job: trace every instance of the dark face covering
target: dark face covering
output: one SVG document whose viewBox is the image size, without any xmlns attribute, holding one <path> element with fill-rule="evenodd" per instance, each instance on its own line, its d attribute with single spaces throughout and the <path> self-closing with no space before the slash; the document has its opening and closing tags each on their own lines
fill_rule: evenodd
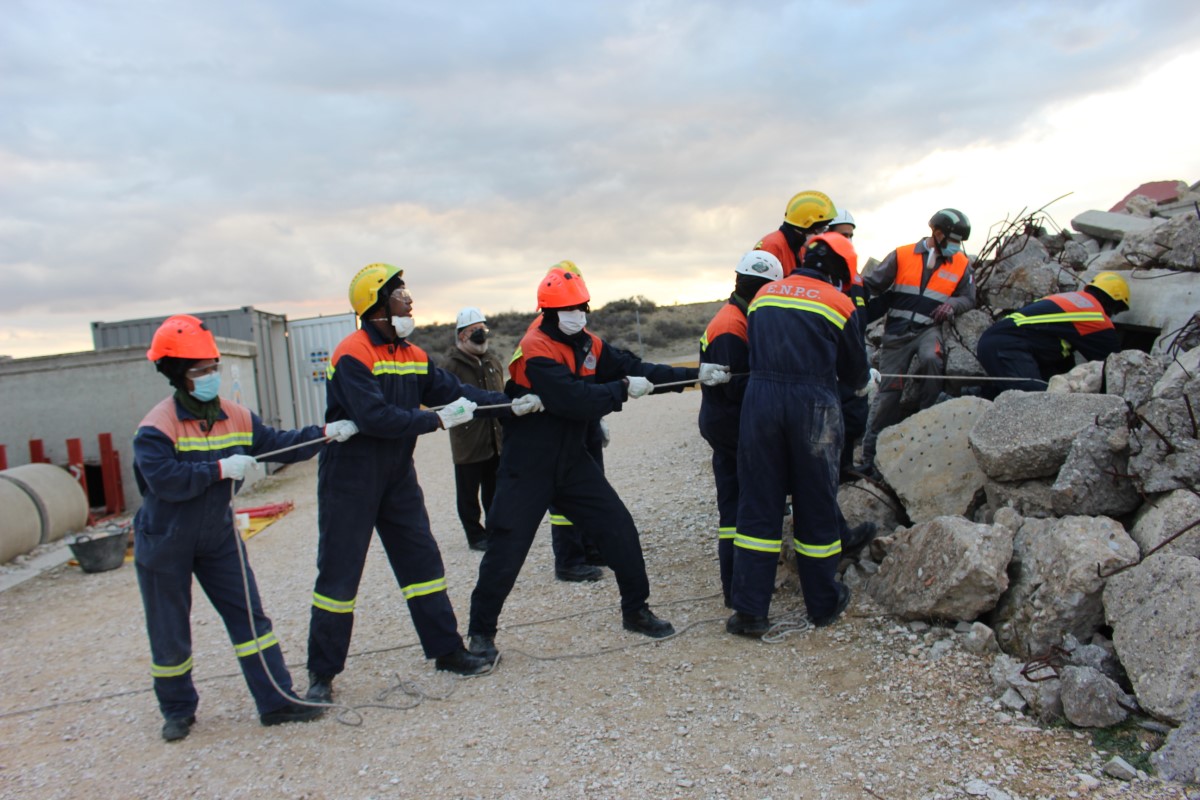
<svg viewBox="0 0 1200 800">
<path fill-rule="evenodd" d="M 468 337 L 471 342 L 478 345 L 484 344 L 488 338 L 488 333 L 486 329 L 480 328 L 473 331 Z"/>
</svg>

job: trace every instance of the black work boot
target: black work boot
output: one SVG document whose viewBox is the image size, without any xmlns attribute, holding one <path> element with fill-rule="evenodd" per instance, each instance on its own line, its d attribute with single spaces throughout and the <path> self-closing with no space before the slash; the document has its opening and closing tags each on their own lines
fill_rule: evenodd
<svg viewBox="0 0 1200 800">
<path fill-rule="evenodd" d="M 757 616 L 738 611 L 729 617 L 725 626 L 728 633 L 755 638 L 760 638 L 770 630 L 771 624 L 768 616 Z"/>
<path fill-rule="evenodd" d="M 574 566 L 556 569 L 555 574 L 558 580 L 569 582 L 592 582 L 600 580 L 603 575 L 603 570 L 596 566 L 585 564 L 580 564 Z"/>
<path fill-rule="evenodd" d="M 676 632 L 671 623 L 658 617 L 650 610 L 647 605 L 635 612 L 623 614 L 623 628 L 629 631 L 639 633 L 652 638 L 664 638 L 672 635 Z"/>
<path fill-rule="evenodd" d="M 499 654 L 494 642 L 494 637 L 477 634 L 469 634 L 467 641 L 467 650 L 472 654 L 482 656 L 494 663 Z"/>
<path fill-rule="evenodd" d="M 480 537 L 473 539 L 468 539 L 468 548 L 475 551 L 486 551 L 488 546 L 488 541 L 486 537 Z"/>
<path fill-rule="evenodd" d="M 260 723 L 264 726 L 271 726 L 295 722 L 308 722 L 316 719 L 323 715 L 325 708 L 303 705 L 298 702 L 290 702 L 281 707 L 265 713 L 260 716 Z"/>
<path fill-rule="evenodd" d="M 319 675 L 310 670 L 308 673 L 309 679 L 309 686 L 305 695 L 305 699 L 309 701 L 323 703 L 331 703 L 333 699 L 332 682 L 335 677 Z"/>
<path fill-rule="evenodd" d="M 878 527 L 875 522 L 867 521 L 848 530 L 846 535 L 841 540 L 843 558 L 856 556 L 876 535 Z"/>
<path fill-rule="evenodd" d="M 164 723 L 161 733 L 163 739 L 168 742 L 180 741 L 189 735 L 191 726 L 195 723 L 195 716 L 188 717 L 183 717 L 167 718 Z"/>
<path fill-rule="evenodd" d="M 472 653 L 461 646 L 451 653 L 436 657 L 435 662 L 436 669 L 466 676 L 471 676 L 488 673 L 492 668 L 495 659 L 490 659 L 484 655 Z"/>
<path fill-rule="evenodd" d="M 842 583 L 838 582 L 835 585 L 837 593 L 837 599 L 834 610 L 827 616 L 820 617 L 808 616 L 809 622 L 816 627 L 825 627 L 834 623 L 841 615 L 848 605 L 851 597 L 851 591 L 849 587 Z"/>
</svg>

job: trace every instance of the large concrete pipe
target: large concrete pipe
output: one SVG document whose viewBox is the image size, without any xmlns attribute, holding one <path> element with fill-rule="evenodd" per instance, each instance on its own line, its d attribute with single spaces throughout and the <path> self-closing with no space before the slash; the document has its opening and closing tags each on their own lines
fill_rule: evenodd
<svg viewBox="0 0 1200 800">
<path fill-rule="evenodd" d="M 25 465 L 0 471 L 0 563 L 6 562 L 18 555 L 28 552 L 38 545 L 60 539 L 69 532 L 82 530 L 86 527 L 88 514 L 88 500 L 76 479 L 67 471 L 56 466 L 38 463 Z"/>
</svg>

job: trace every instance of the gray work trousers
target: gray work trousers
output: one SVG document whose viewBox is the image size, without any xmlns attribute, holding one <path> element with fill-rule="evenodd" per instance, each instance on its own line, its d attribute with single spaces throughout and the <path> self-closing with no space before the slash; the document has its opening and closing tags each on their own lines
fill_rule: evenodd
<svg viewBox="0 0 1200 800">
<path fill-rule="evenodd" d="M 880 372 L 886 376 L 903 374 L 943 376 L 945 368 L 945 354 L 940 325 L 933 325 L 913 334 L 894 337 L 884 336 L 880 350 Z M 863 440 L 863 461 L 873 465 L 878 436 L 884 429 L 905 419 L 912 411 L 906 412 L 901 403 L 906 379 L 884 377 L 872 408 L 867 432 Z M 918 409 L 923 410 L 934 405 L 943 387 L 943 381 L 918 379 L 915 387 L 918 399 Z"/>
</svg>

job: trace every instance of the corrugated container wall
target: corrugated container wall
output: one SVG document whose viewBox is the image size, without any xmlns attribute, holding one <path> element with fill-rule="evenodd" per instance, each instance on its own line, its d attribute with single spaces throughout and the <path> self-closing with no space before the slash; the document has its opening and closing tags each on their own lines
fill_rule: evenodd
<svg viewBox="0 0 1200 800">
<path fill-rule="evenodd" d="M 290 347 L 296 409 L 297 426 L 323 424 L 326 404 L 326 372 L 332 353 L 341 340 L 356 330 L 356 316 L 352 313 L 287 321 L 287 327 Z"/>
<path fill-rule="evenodd" d="M 256 346 L 255 373 L 258 407 L 253 409 L 268 426 L 281 429 L 297 427 L 287 342 L 287 322 L 285 316 L 256 310 L 251 305 L 236 309 L 192 314 L 202 320 L 216 337 L 253 342 Z M 94 348 L 98 351 L 116 348 L 136 346 L 148 347 L 155 332 L 167 316 L 112 322 L 92 322 Z"/>
</svg>

